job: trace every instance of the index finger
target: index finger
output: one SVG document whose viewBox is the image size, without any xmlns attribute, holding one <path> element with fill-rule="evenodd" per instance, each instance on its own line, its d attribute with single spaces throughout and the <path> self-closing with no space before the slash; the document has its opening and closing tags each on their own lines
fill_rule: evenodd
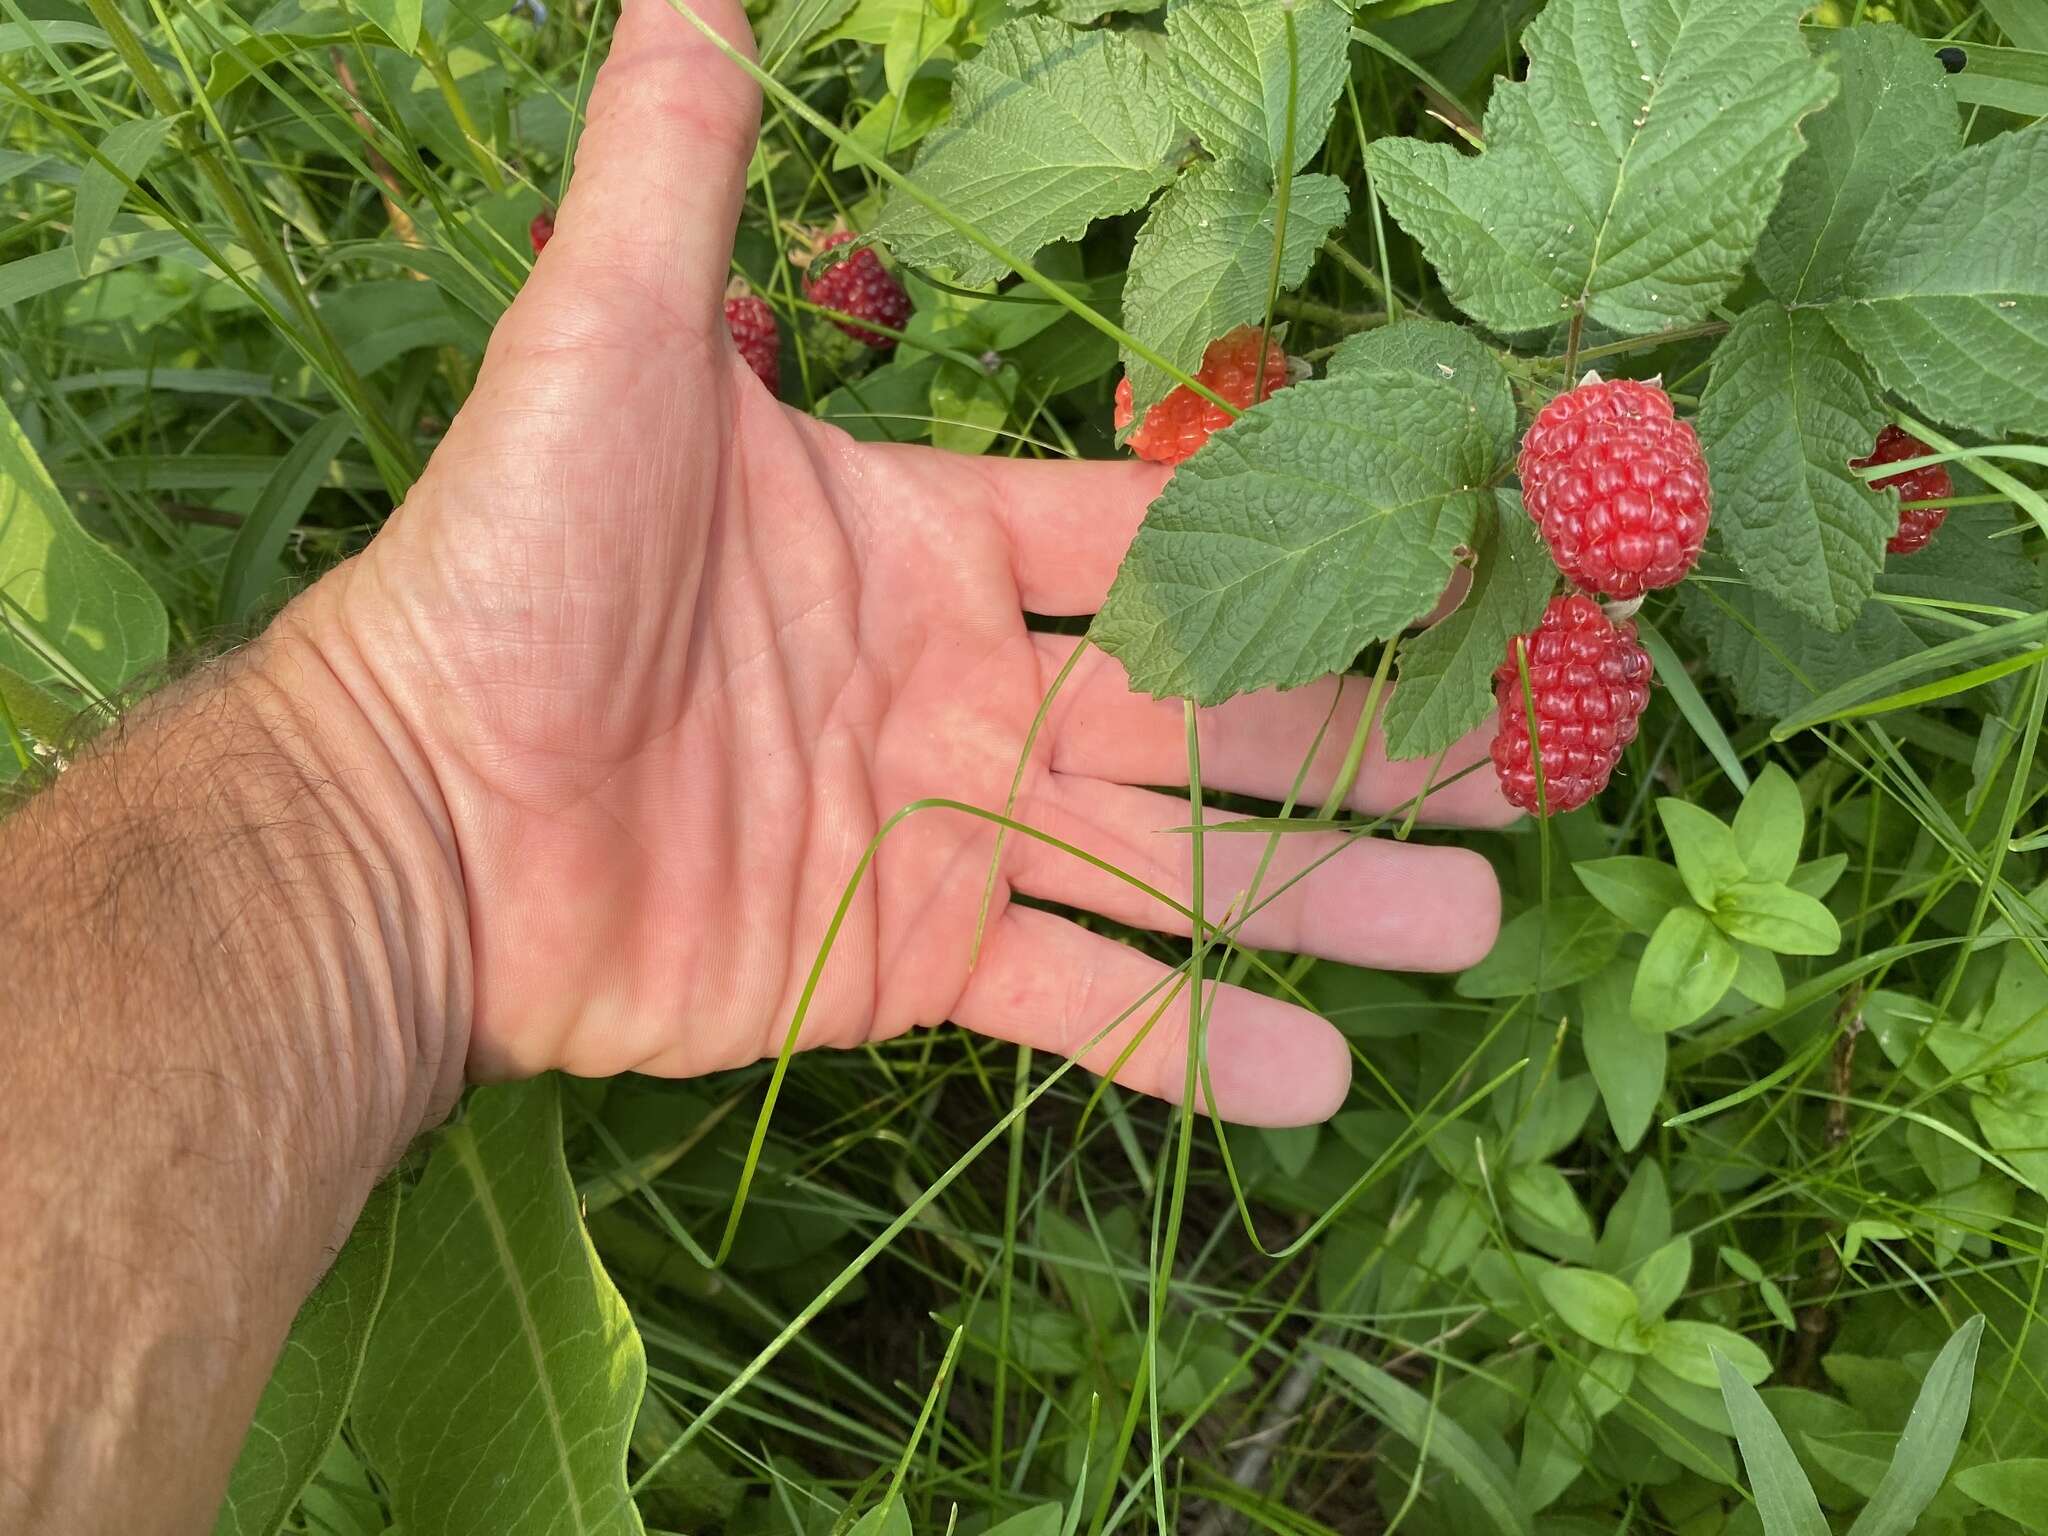
<svg viewBox="0 0 2048 1536">
<path fill-rule="evenodd" d="M 1088 615 L 1098 611 L 1147 509 L 1170 477 L 1170 468 L 1141 461 L 975 460 L 987 488 L 990 510 L 1007 537 L 1024 610 L 1048 616 Z"/>
</svg>

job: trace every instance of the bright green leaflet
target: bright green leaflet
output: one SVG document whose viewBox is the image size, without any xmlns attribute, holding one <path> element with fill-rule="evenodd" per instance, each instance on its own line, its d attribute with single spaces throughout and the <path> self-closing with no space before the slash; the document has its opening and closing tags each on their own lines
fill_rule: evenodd
<svg viewBox="0 0 2048 1536">
<path fill-rule="evenodd" d="M 1966 1427 L 1984 1318 L 1980 1315 L 1970 1319 L 1948 1340 L 1922 1385 L 1883 1480 L 1850 1531 L 1849 1536 L 1907 1536 L 1945 1481 Z"/>
<path fill-rule="evenodd" d="M 1629 1007 L 1634 972 L 1626 965 L 1613 965 L 1580 985 L 1579 1038 L 1617 1140 L 1625 1151 L 1632 1151 L 1641 1141 L 1652 1120 L 1666 1077 L 1669 1050 L 1663 1033 L 1636 1028 Z"/>
<path fill-rule="evenodd" d="M 624 1455 L 646 1375 L 639 1334 L 583 1230 L 564 1157 L 556 1078 L 475 1091 L 462 1118 L 442 1132 L 426 1173 L 402 1210 L 393 1278 L 366 1355 L 352 1423 L 405 1528 L 457 1536 L 638 1536 L 642 1524 L 627 1491 Z"/>
<path fill-rule="evenodd" d="M 1725 1357 L 1715 1357 L 1716 1376 L 1742 1453 L 1766 1536 L 1829 1536 L 1830 1529 L 1787 1437 L 1753 1387 Z"/>
<path fill-rule="evenodd" d="M 1176 115 L 1235 181 L 1270 189 L 1281 167 L 1289 97 L 1289 65 L 1283 0 L 1173 0 L 1165 24 L 1173 62 L 1172 89 Z M 1334 0 L 1296 0 L 1293 9 L 1299 71 L 1296 83 L 1292 173 L 1302 170 L 1322 144 L 1349 71 L 1349 16 Z"/>
<path fill-rule="evenodd" d="M 81 171 L 74 205 L 73 246 L 80 276 L 91 274 L 94 259 L 128 193 L 128 183 L 138 177 L 177 126 L 174 119 L 145 118 L 119 123 L 105 134 L 97 149 L 109 164 L 93 159 Z"/>
</svg>

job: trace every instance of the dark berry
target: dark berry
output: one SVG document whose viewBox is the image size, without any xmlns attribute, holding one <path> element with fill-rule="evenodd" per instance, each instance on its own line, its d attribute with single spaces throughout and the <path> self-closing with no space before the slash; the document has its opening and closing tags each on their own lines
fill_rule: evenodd
<svg viewBox="0 0 2048 1536">
<path fill-rule="evenodd" d="M 1263 371 L 1260 366 L 1260 327 L 1244 325 L 1211 342 L 1194 377 L 1225 400 L 1242 410 L 1291 382 L 1287 355 L 1278 343 L 1267 340 Z M 1202 447 L 1212 433 L 1228 426 L 1235 417 L 1185 386 L 1177 386 L 1148 410 L 1144 420 L 1126 441 L 1138 458 L 1171 465 L 1180 463 Z M 1133 393 L 1128 379 L 1120 380 L 1115 393 L 1114 423 L 1119 432 L 1133 420 Z"/>
<path fill-rule="evenodd" d="M 813 303 L 835 312 L 834 323 L 847 335 L 876 351 L 895 348 L 896 338 L 866 328 L 874 324 L 901 331 L 912 311 L 906 289 L 882 263 L 872 247 L 865 247 L 805 277 L 805 296 Z M 851 230 L 838 230 L 817 241 L 814 257 L 857 239 Z"/>
<path fill-rule="evenodd" d="M 1945 46 L 1936 50 L 1935 56 L 1949 74 L 1961 73 L 1967 65 L 1967 54 L 1963 48 L 1955 46 Z"/>
<path fill-rule="evenodd" d="M 1925 548 L 1948 515 L 1947 501 L 1955 495 L 1952 477 L 1946 465 L 1933 464 L 1872 480 L 1873 489 L 1896 489 L 1901 504 L 1898 529 L 1886 543 L 1888 553 L 1907 555 Z M 1869 456 L 1851 461 L 1851 468 L 1861 469 L 1929 455 L 1934 449 L 1894 424 L 1883 427 Z"/>
<path fill-rule="evenodd" d="M 1613 623 L 1596 602 L 1581 593 L 1553 598 L 1534 632 L 1510 639 L 1506 660 L 1495 673 L 1499 726 L 1490 751 L 1506 800 L 1523 811 L 1539 811 L 1536 766 L 1530 750 L 1529 712 L 1533 701 L 1544 784 L 1544 808 L 1550 815 L 1578 809 L 1604 789 L 1625 747 L 1633 740 L 1648 699 L 1652 666 L 1631 622 Z M 1529 688 L 1525 699 L 1519 658 L 1526 652 Z"/>
<path fill-rule="evenodd" d="M 534 217 L 529 226 L 529 234 L 533 252 L 538 257 L 553 235 L 555 226 L 553 211 L 544 206 L 541 211 Z"/>
<path fill-rule="evenodd" d="M 779 395 L 779 364 L 780 336 L 774 312 L 766 302 L 757 295 L 743 290 L 729 293 L 724 302 L 724 316 L 729 331 L 740 355 L 771 395 Z"/>
</svg>

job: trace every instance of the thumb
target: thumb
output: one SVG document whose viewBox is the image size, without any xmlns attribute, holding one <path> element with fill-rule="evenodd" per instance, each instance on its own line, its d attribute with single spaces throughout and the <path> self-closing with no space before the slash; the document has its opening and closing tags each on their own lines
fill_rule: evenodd
<svg viewBox="0 0 2048 1536">
<path fill-rule="evenodd" d="M 557 228 L 521 298 L 538 308 L 566 300 L 582 314 L 613 308 L 637 330 L 666 321 L 723 335 L 721 309 L 736 226 L 759 122 L 760 94 L 749 76 L 667 0 L 625 0 L 608 56 L 597 76 Z M 753 56 L 752 34 L 738 0 L 678 0 L 740 51 Z"/>
</svg>

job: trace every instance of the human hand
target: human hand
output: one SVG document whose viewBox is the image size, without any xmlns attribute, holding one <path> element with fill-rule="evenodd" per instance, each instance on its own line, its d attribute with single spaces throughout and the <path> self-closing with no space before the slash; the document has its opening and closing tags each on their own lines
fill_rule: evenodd
<svg viewBox="0 0 2048 1536">
<path fill-rule="evenodd" d="M 770 398 L 731 349 L 720 308 L 760 103 L 749 78 L 662 0 L 628 0 L 595 92 L 557 233 L 493 338 L 478 384 L 419 484 L 363 556 L 324 579 L 286 615 L 280 647 L 338 676 L 397 758 L 422 766 L 464 894 L 473 975 L 472 1074 L 702 1074 L 776 1052 L 860 853 L 891 813 L 926 796 L 1003 809 L 1031 721 L 1073 641 L 1032 633 L 1024 614 L 1085 615 L 1097 607 L 1162 475 L 1139 463 L 1054 464 L 865 445 Z M 1010 836 L 978 958 L 974 940 L 996 828 L 958 811 L 923 810 L 888 835 L 835 940 L 801 1042 L 846 1046 L 945 1021 L 1062 1054 L 1075 1052 L 1168 973 L 1140 951 L 1009 898 L 1031 896 L 1172 932 L 1188 925 L 1150 897 L 1028 837 Z M 1186 783 L 1182 707 L 1131 696 L 1117 664 L 1097 653 L 1076 668 L 1025 765 L 1016 816 L 1190 903 L 1187 800 L 1135 786 Z M 1243 924 L 1244 941 L 1393 969 L 1461 969 L 1491 947 L 1500 903 L 1490 867 L 1475 853 L 1370 840 L 1319 832 L 1285 837 L 1264 891 L 1326 861 Z M 1219 1110 L 1245 1123 L 1298 1124 L 1333 1112 L 1349 1080 L 1343 1039 L 1313 1014 L 1252 992 L 1218 988 L 1207 1038 Z M 1329 713 L 1332 684 L 1229 703 L 1202 721 L 1203 773 L 1210 787 L 1280 797 Z M 1175 1098 L 1183 1082 L 1187 1008 L 1171 1008 L 1117 1074 L 1129 1086 Z M 1206 838 L 1208 913 L 1221 920 L 1243 897 L 1264 838 Z M 1428 820 L 1496 826 L 1511 816 L 1483 771 L 1430 796 Z M 1434 764 L 1389 765 L 1373 750 L 1350 803 L 1374 811 L 1411 801 Z M 1332 721 L 1308 796 L 1331 784 L 1365 689 L 1354 681 Z M 747 22 L 734 0 L 701 0 L 698 14 L 743 48 Z M 1149 1009 L 1081 1059 L 1106 1069 Z M 1484 757 L 1476 737 L 1435 770 L 1439 779 Z"/>
</svg>

